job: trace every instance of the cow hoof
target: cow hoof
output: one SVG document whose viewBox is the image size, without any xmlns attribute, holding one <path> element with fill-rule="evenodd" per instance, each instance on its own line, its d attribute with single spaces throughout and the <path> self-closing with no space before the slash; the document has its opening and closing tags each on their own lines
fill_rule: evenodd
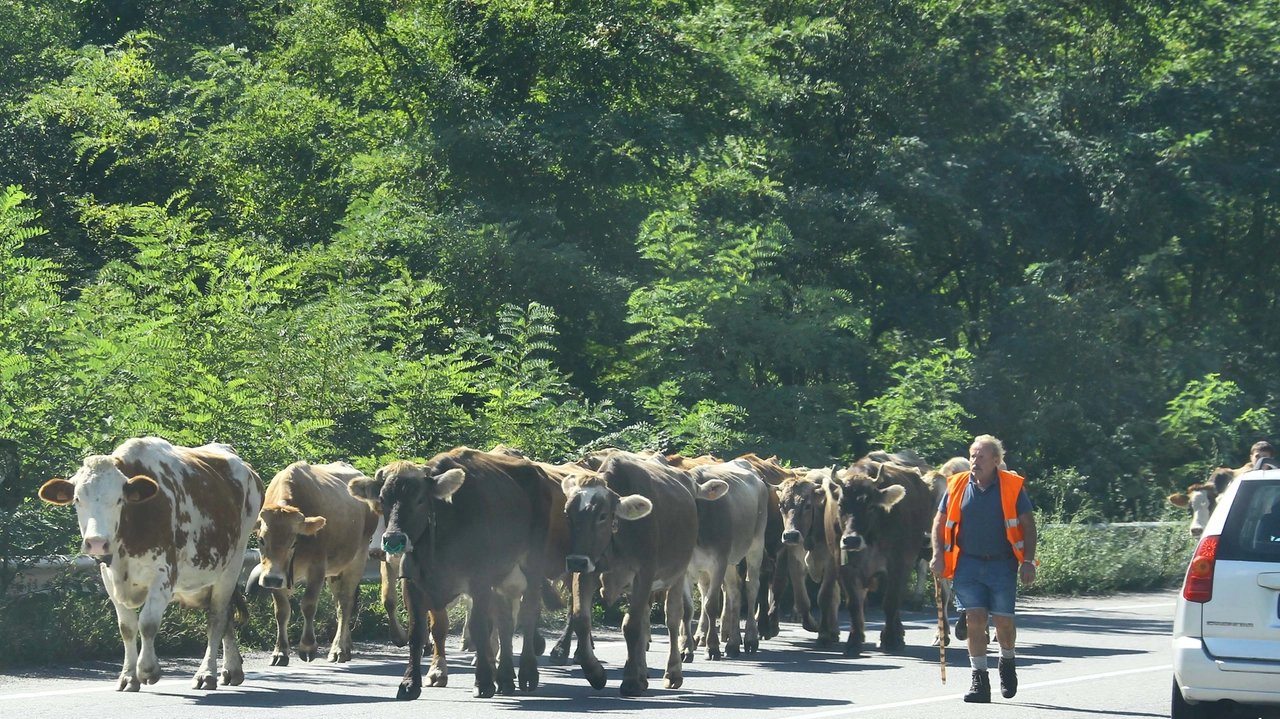
<svg viewBox="0 0 1280 719">
<path fill-rule="evenodd" d="M 132 692 L 138 692 L 140 688 L 140 681 L 135 677 L 123 675 L 119 678 L 117 691 Z"/>
<path fill-rule="evenodd" d="M 136 670 L 137 681 L 144 685 L 151 685 L 157 683 L 161 677 L 161 672 L 158 662 L 153 660 L 150 664 L 139 661 Z"/>
<path fill-rule="evenodd" d="M 420 697 L 421 691 L 421 686 L 416 684 L 407 684 L 402 683 L 398 688 L 397 697 L 398 700 L 414 700 Z"/>
<path fill-rule="evenodd" d="M 721 660 L 722 656 L 719 650 L 711 650 L 709 649 L 707 653 L 708 659 L 711 661 L 717 661 Z"/>
<path fill-rule="evenodd" d="M 692 663 L 695 657 L 694 652 L 690 650 L 686 650 L 681 656 L 682 663 Z"/>
<path fill-rule="evenodd" d="M 224 669 L 221 673 L 221 681 L 224 686 L 237 686 L 242 685 L 245 677 L 243 670 L 239 669 L 232 671 Z"/>
<path fill-rule="evenodd" d="M 624 680 L 620 688 L 620 695 L 626 697 L 632 697 L 641 696 L 646 688 L 639 682 L 632 680 Z"/>
<path fill-rule="evenodd" d="M 447 687 L 448 681 L 448 677 L 447 672 L 440 671 L 436 669 L 432 669 L 428 674 L 427 679 L 427 686 L 443 688 Z"/>
<path fill-rule="evenodd" d="M 345 663 L 351 660 L 351 654 L 350 650 L 340 649 L 335 648 L 331 650 L 328 656 L 328 661 L 334 663 Z"/>
<path fill-rule="evenodd" d="M 809 632 L 818 633 L 820 632 L 820 628 L 817 622 L 810 616 L 806 614 L 802 619 L 802 625 L 805 630 Z"/>
<path fill-rule="evenodd" d="M 584 675 L 593 689 L 600 690 L 606 686 L 607 679 L 607 675 L 603 667 L 597 664 L 593 668 L 583 667 Z"/>
<path fill-rule="evenodd" d="M 505 696 L 510 696 L 516 693 L 515 681 L 512 679 L 503 679 L 497 682 L 497 694 Z"/>
<path fill-rule="evenodd" d="M 748 641 L 744 643 L 744 648 L 747 653 L 753 654 L 759 652 L 759 640 L 753 641 Z"/>
<path fill-rule="evenodd" d="M 276 666 L 285 667 L 289 665 L 289 655 L 286 653 L 273 653 L 271 663 L 272 666 Z"/>
<path fill-rule="evenodd" d="M 861 656 L 861 647 L 849 643 L 844 649 L 843 656 L 851 658 L 855 658 Z"/>
<path fill-rule="evenodd" d="M 725 655 L 731 658 L 737 658 L 740 654 L 740 648 L 736 645 L 726 645 L 725 650 Z"/>
<path fill-rule="evenodd" d="M 317 655 L 314 648 L 307 650 L 299 648 L 298 653 L 299 658 L 305 662 L 310 662 L 314 660 Z"/>
<path fill-rule="evenodd" d="M 193 682 L 193 689 L 208 691 L 216 690 L 217 686 L 217 681 L 214 675 L 206 673 L 197 674 Z"/>
<path fill-rule="evenodd" d="M 954 632 L 956 638 L 962 641 L 967 640 L 967 619 L 964 613 L 961 614 L 955 625 Z"/>
<path fill-rule="evenodd" d="M 700 648 L 706 646 L 706 639 L 705 635 L 699 634 L 695 634 L 694 639 L 694 648 Z"/>
<path fill-rule="evenodd" d="M 495 691 L 495 687 L 492 682 L 485 684 L 477 684 L 473 687 L 472 698 L 490 698 L 494 696 Z M 514 693 L 514 686 L 512 689 L 512 693 Z"/>
<path fill-rule="evenodd" d="M 393 633 L 390 638 L 390 639 L 394 646 L 399 647 L 405 647 L 408 643 L 408 637 L 402 633 L 398 635 Z"/>
<path fill-rule="evenodd" d="M 569 656 L 568 648 L 563 644 L 557 643 L 552 649 L 549 655 L 549 659 L 552 665 L 562 666 L 568 664 Z"/>
<path fill-rule="evenodd" d="M 668 674 L 664 676 L 664 688 L 669 689 L 678 689 L 682 686 L 683 678 L 681 674 Z"/>
<path fill-rule="evenodd" d="M 519 686 L 522 691 L 527 692 L 532 692 L 539 686 L 539 673 L 536 658 L 528 665 L 522 661 L 519 670 Z"/>
</svg>

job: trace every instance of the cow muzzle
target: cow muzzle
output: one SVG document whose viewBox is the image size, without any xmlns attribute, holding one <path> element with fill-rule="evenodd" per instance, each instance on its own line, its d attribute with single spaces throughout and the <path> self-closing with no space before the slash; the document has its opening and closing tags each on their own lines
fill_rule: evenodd
<svg viewBox="0 0 1280 719">
<path fill-rule="evenodd" d="M 589 573 L 594 571 L 594 562 L 588 557 L 584 555 L 570 555 L 566 557 L 566 571 L 573 573 Z"/>
<path fill-rule="evenodd" d="M 1203 531 L 1203 527 L 1194 526 L 1190 528 L 1190 533 L 1194 538 L 1198 538 L 1202 535 Z"/>
<path fill-rule="evenodd" d="M 286 578 L 281 575 L 273 574 L 270 573 L 261 575 L 258 581 L 262 587 L 270 589 L 276 589 L 284 587 Z"/>
<path fill-rule="evenodd" d="M 397 555 L 409 551 L 407 535 L 398 532 L 394 533 L 389 532 L 384 534 L 382 543 L 383 549 L 388 555 Z"/>
<path fill-rule="evenodd" d="M 860 551 L 864 549 L 866 545 L 864 539 L 859 535 L 855 533 L 842 535 L 841 544 L 842 549 L 850 551 Z"/>
<path fill-rule="evenodd" d="M 82 547 L 83 553 L 92 557 L 100 558 L 110 554 L 110 542 L 106 537 L 98 536 L 85 537 Z"/>
<path fill-rule="evenodd" d="M 789 530 L 785 530 L 782 534 L 782 540 L 784 544 L 791 545 L 798 545 L 801 541 L 801 534 L 798 530 L 793 529 Z"/>
</svg>

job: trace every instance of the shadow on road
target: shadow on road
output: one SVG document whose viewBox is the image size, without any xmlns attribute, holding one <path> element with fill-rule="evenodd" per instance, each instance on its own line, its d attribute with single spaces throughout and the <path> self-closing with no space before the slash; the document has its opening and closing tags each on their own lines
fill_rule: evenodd
<svg viewBox="0 0 1280 719">
<path fill-rule="evenodd" d="M 1087 714 L 1094 714 L 1118 717 L 1165 717 L 1166 715 L 1157 713 L 1094 709 L 1090 709 L 1040 703 L 1021 703 L 1026 708 L 1057 712 L 1067 712 Z"/>
</svg>

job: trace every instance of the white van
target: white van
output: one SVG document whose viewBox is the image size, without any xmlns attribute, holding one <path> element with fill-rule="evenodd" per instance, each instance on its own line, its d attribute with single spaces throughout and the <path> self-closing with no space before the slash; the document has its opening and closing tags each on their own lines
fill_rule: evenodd
<svg viewBox="0 0 1280 719">
<path fill-rule="evenodd" d="M 1173 634 L 1173 678 L 1171 716 L 1175 719 L 1203 718 L 1225 716 L 1255 716 L 1280 711 L 1280 470 L 1252 471 L 1239 477 L 1224 493 L 1203 532 L 1189 566 L 1176 610 Z"/>
</svg>

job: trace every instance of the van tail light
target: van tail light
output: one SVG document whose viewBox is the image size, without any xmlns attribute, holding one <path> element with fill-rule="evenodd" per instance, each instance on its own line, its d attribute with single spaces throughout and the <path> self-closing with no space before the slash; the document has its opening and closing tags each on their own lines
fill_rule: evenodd
<svg viewBox="0 0 1280 719">
<path fill-rule="evenodd" d="M 1182 595 L 1185 600 L 1200 603 L 1205 603 L 1211 600 L 1212 596 L 1213 575 L 1219 538 L 1217 535 L 1203 537 L 1199 542 L 1187 571 Z"/>
</svg>

